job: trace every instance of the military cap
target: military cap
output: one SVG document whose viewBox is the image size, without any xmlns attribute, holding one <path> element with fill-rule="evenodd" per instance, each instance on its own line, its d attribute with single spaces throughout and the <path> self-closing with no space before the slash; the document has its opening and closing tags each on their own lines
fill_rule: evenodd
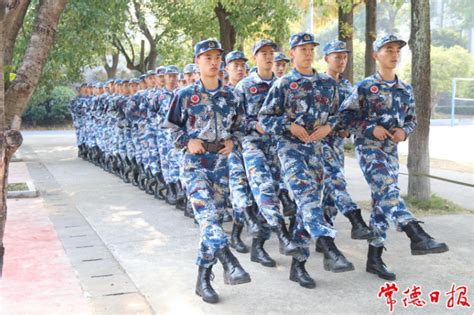
<svg viewBox="0 0 474 315">
<path fill-rule="evenodd" d="M 245 62 L 248 61 L 248 60 L 243 52 L 238 50 L 236 50 L 229 52 L 225 57 L 225 64 L 227 65 L 231 62 L 235 60 L 244 60 Z"/>
<path fill-rule="evenodd" d="M 274 56 L 274 60 L 277 61 L 284 61 L 288 62 L 291 60 L 282 52 L 276 52 Z"/>
<path fill-rule="evenodd" d="M 347 47 L 345 42 L 338 40 L 333 40 L 325 45 L 323 49 L 323 52 L 325 56 L 326 56 L 332 53 L 339 52 L 351 52 Z"/>
<path fill-rule="evenodd" d="M 197 57 L 203 53 L 204 53 L 211 50 L 217 50 L 221 52 L 223 52 L 221 45 L 217 40 L 213 39 L 207 39 L 199 42 L 195 45 L 194 50 L 194 56 Z"/>
<path fill-rule="evenodd" d="M 270 45 L 273 49 L 277 49 L 277 45 L 271 40 L 265 39 L 263 39 L 258 41 L 253 45 L 252 50 L 252 54 L 255 55 L 262 47 Z"/>
<path fill-rule="evenodd" d="M 290 36 L 289 45 L 291 49 L 295 48 L 297 46 L 308 44 L 312 44 L 316 46 L 320 44 L 315 40 L 315 39 L 314 35 L 310 33 L 304 32 L 300 32 Z"/>
<path fill-rule="evenodd" d="M 374 41 L 373 46 L 373 51 L 377 52 L 378 51 L 384 46 L 390 43 L 398 43 L 400 44 L 400 48 L 404 47 L 407 43 L 403 40 L 399 39 L 396 35 L 390 34 L 391 35 L 386 35 Z"/>
<path fill-rule="evenodd" d="M 173 65 L 168 65 L 170 66 L 166 66 L 165 73 L 166 74 L 179 74 L 179 68 L 177 66 Z"/>
</svg>

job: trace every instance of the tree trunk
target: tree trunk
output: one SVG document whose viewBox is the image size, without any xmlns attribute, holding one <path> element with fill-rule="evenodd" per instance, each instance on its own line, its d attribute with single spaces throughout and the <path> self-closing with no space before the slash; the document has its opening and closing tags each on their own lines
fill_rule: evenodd
<svg viewBox="0 0 474 315">
<path fill-rule="evenodd" d="M 233 48 L 236 42 L 236 32 L 234 27 L 231 23 L 228 18 L 230 15 L 225 9 L 222 5 L 220 1 L 219 1 L 214 9 L 216 15 L 218 19 L 220 32 L 220 41 L 225 54 L 233 50 Z"/>
<path fill-rule="evenodd" d="M 12 64 L 13 57 L 13 53 L 18 33 L 22 26 L 28 7 L 30 4 L 31 0 L 10 0 L 7 6 L 7 10 L 5 18 L 6 24 L 9 27 L 5 30 L 4 55 L 3 59 L 4 61 L 4 66 L 8 66 Z"/>
<path fill-rule="evenodd" d="M 119 52 L 114 52 L 116 53 L 112 54 L 112 65 L 109 65 L 108 61 L 106 56 L 104 56 L 104 68 L 107 74 L 108 79 L 112 79 L 116 77 L 117 70 L 118 66 L 119 58 Z"/>
<path fill-rule="evenodd" d="M 409 139 L 408 169 L 409 173 L 409 177 L 408 192 L 409 196 L 419 199 L 428 199 L 431 197 L 430 180 L 428 177 L 419 175 L 430 173 L 429 138 L 431 110 L 431 81 L 430 48 L 431 43 L 430 26 L 430 5 L 429 0 L 411 0 L 411 36 L 409 41 L 409 45 L 412 51 L 412 82 L 416 106 L 416 110 L 418 125 L 416 130 Z"/>
<path fill-rule="evenodd" d="M 375 40 L 377 35 L 376 32 L 376 11 L 377 5 L 376 0 L 365 0 L 366 10 L 366 25 L 365 40 L 366 44 L 365 53 L 365 76 L 367 77 L 376 72 L 376 64 L 374 58 L 372 57 L 373 47 L 373 43 Z"/>
<path fill-rule="evenodd" d="M 5 94 L 6 122 L 9 126 L 13 123 L 15 115 L 18 122 L 21 122 L 21 116 L 37 85 L 44 65 L 47 59 L 49 51 L 53 43 L 60 16 L 64 10 L 67 0 L 41 0 L 36 8 L 36 17 L 34 22 L 32 34 L 20 67 L 17 72 L 16 78 L 12 82 Z"/>
<path fill-rule="evenodd" d="M 352 51 L 353 49 L 353 8 L 354 10 L 353 0 L 349 0 L 351 7 L 349 11 L 346 13 L 342 5 L 339 5 L 338 14 L 338 36 L 339 40 L 345 41 L 348 49 Z M 348 59 L 347 63 L 346 68 L 343 74 L 344 78 L 345 78 L 351 82 L 353 82 L 353 55 L 352 53 L 348 55 Z"/>
<path fill-rule="evenodd" d="M 17 72 L 17 76 L 5 92 L 4 79 L 4 53 L 6 46 L 5 37 L 7 28 L 11 26 L 5 18 L 6 6 L 5 1 L 0 1 L 0 278 L 2 274 L 4 251 L 3 239 L 7 215 L 7 202 L 6 204 L 9 163 L 13 154 L 22 144 L 22 137 L 19 130 L 21 123 L 21 116 L 37 85 L 50 48 L 53 42 L 60 16 L 64 10 L 67 0 L 40 0 L 36 9 L 36 16 L 31 37 L 21 65 Z"/>
</svg>

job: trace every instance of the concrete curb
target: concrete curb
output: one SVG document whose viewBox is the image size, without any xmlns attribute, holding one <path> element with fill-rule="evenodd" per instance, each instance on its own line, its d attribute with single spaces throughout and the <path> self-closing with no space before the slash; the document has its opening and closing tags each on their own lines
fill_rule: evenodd
<svg viewBox="0 0 474 315">
<path fill-rule="evenodd" d="M 34 198 L 38 197 L 39 193 L 34 184 L 33 181 L 26 181 L 27 187 L 28 185 L 28 190 L 20 191 L 8 191 L 7 196 L 7 198 Z"/>
</svg>

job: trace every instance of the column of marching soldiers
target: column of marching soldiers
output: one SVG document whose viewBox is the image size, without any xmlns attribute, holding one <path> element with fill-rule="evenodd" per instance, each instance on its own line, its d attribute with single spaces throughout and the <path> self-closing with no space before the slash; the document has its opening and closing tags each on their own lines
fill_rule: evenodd
<svg viewBox="0 0 474 315">
<path fill-rule="evenodd" d="M 406 140 L 417 126 L 413 94 L 410 86 L 399 79 L 395 73 L 401 49 L 406 43 L 393 34 L 380 37 L 374 44 L 374 55 L 380 71 L 353 86 L 342 75 L 350 52 L 343 41 L 331 41 L 324 46 L 323 53 L 328 67 L 325 74 L 312 68 L 316 42 L 313 33 L 298 33 L 290 36 L 290 59 L 270 40 L 259 40 L 252 46 L 252 57 L 256 67 L 249 69 L 247 57 L 240 51 L 229 52 L 221 62 L 222 47 L 217 40 L 204 40 L 195 45 L 195 64 L 187 64 L 181 73 L 179 67 L 172 65 L 159 67 L 137 78 L 82 84 L 75 99 L 70 103 L 80 157 L 91 162 L 151 195 L 183 211 L 186 217 L 193 218 L 200 228 L 196 294 L 208 303 L 216 303 L 219 297 L 211 285 L 213 265 L 219 260 L 223 265 L 225 284 L 238 284 L 250 282 L 250 277 L 228 247 L 242 253 L 250 253 L 250 260 L 267 267 L 276 267 L 276 262 L 263 248 L 273 231 L 278 238 L 280 254 L 292 257 L 289 279 L 309 289 L 317 285 L 305 268 L 311 240 L 316 240 L 316 251 L 323 254 L 324 270 L 339 272 L 354 270 L 354 266 L 336 246 L 334 220 L 339 211 L 351 222 L 351 238 L 369 242 L 366 271 L 389 281 L 396 278 L 381 259 L 389 221 L 410 238 L 412 255 L 440 253 L 448 250 L 447 244 L 436 241 L 424 231 L 405 205 L 398 186 L 398 166 L 397 143 Z M 365 223 L 360 210 L 347 191 L 344 173 L 344 143 L 352 134 L 358 161 L 372 194 L 372 209 L 370 227 Z M 251 249 L 241 240 L 241 233 L 245 225 L 252 238 Z M 222 222 L 233 221 L 230 243 L 222 228 Z"/>
</svg>

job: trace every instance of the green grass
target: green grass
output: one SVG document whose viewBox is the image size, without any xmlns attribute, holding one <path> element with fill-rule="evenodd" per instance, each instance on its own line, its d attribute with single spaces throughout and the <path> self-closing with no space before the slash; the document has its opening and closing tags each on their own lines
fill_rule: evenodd
<svg viewBox="0 0 474 315">
<path fill-rule="evenodd" d="M 7 187 L 7 190 L 10 191 L 27 191 L 28 189 L 28 185 L 26 183 L 22 182 L 23 183 L 9 183 Z"/>
<path fill-rule="evenodd" d="M 449 214 L 466 213 L 471 212 L 464 208 L 449 200 L 443 198 L 434 194 L 433 194 L 430 199 L 424 200 L 413 198 L 407 196 L 403 196 L 408 206 L 411 211 L 417 214 L 429 215 L 440 214 Z"/>
<path fill-rule="evenodd" d="M 427 200 L 418 200 L 410 198 L 406 196 L 402 196 L 406 203 L 409 210 L 413 213 L 418 216 L 440 215 L 457 214 L 472 214 L 473 212 L 460 206 L 453 202 L 433 194 L 431 198 Z M 371 202 L 367 201 L 357 202 L 361 208 L 370 212 L 372 208 Z"/>
</svg>

